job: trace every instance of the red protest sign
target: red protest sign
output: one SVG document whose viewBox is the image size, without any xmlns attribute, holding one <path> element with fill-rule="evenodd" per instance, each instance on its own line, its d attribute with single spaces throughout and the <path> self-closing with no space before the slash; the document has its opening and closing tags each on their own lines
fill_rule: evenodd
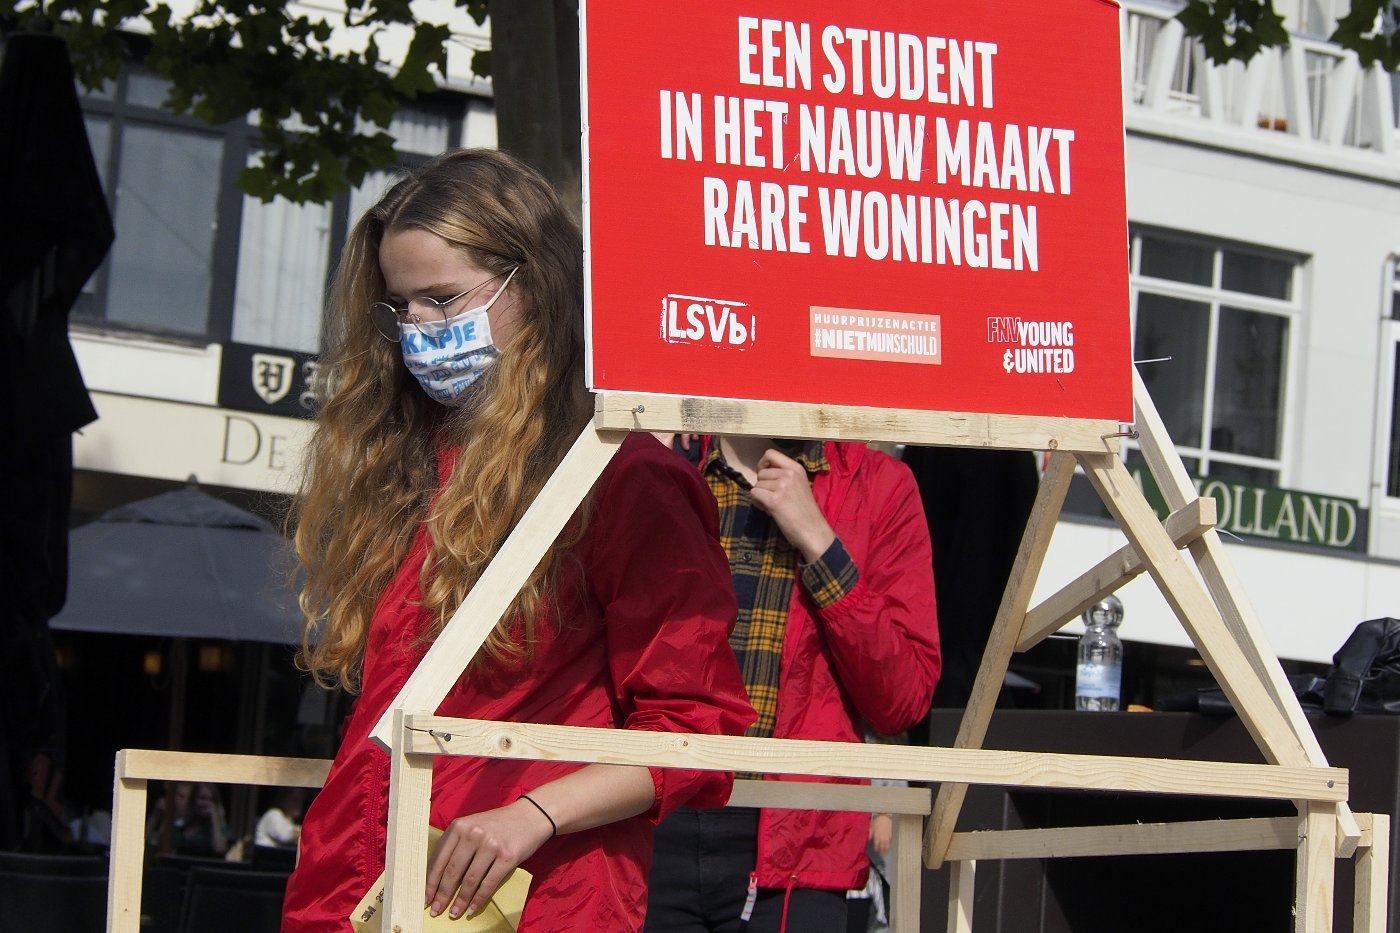
<svg viewBox="0 0 1400 933">
<path fill-rule="evenodd" d="M 878 4 L 769 0 L 654 3 L 641 0 L 592 0 L 583 5 L 584 154 L 589 383 L 591 388 L 694 396 L 947 411 L 1131 420 L 1128 266 L 1118 7 L 1104 0 L 1003 0 L 995 5 L 893 0 Z"/>
</svg>

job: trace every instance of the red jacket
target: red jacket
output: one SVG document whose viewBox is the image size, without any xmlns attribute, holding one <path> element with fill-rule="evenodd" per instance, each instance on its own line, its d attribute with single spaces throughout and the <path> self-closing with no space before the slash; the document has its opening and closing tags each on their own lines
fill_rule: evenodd
<svg viewBox="0 0 1400 933">
<path fill-rule="evenodd" d="M 930 544 L 926 520 L 913 476 L 901 462 L 861 444 L 827 442 L 824 449 L 832 469 L 813 478 L 813 498 L 859 569 L 859 582 L 845 597 L 820 611 L 800 584 L 795 585 L 789 611 L 780 675 L 775 737 L 863 742 L 863 722 L 881 734 L 895 734 L 913 725 L 927 713 L 941 668 Z M 759 819 L 757 882 L 762 887 L 800 887 L 845 890 L 865 884 L 869 814 L 764 809 Z M 823 778 L 802 778 L 773 775 L 768 779 L 836 781 Z"/>
<path fill-rule="evenodd" d="M 718 543 L 714 501 L 701 478 L 648 435 L 629 437 L 597 483 L 591 521 L 577 551 L 584 576 L 563 575 L 555 599 L 557 625 L 543 626 L 533 661 L 520 669 L 463 676 L 437 710 L 443 715 L 497 720 L 737 735 L 755 718 L 727 639 L 736 614 L 727 561 Z M 410 555 L 382 596 L 371 625 L 360 695 L 325 787 L 314 800 L 304 822 L 300 862 L 287 887 L 283 933 L 347 933 L 350 912 L 384 868 L 389 760 L 367 736 L 424 652 L 416 637 L 427 620 L 414 604 L 427 538 L 421 531 Z M 652 768 L 657 800 L 651 812 L 592 830 L 554 837 L 523 864 L 535 876 L 520 931 L 582 929 L 625 931 L 642 927 L 653 824 L 677 806 L 718 806 L 728 798 L 732 774 Z M 582 766 L 573 763 L 439 757 L 435 763 L 430 822 L 442 827 L 458 816 L 506 805 L 523 793 Z"/>
</svg>

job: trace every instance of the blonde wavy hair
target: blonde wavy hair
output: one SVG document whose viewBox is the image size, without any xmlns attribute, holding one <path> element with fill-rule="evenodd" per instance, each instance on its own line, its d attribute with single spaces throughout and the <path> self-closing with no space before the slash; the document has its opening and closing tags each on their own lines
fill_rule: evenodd
<svg viewBox="0 0 1400 933">
<path fill-rule="evenodd" d="M 305 624 L 299 662 L 321 682 L 358 690 L 368 632 L 376 602 L 410 549 L 415 533 L 426 519 L 431 542 L 421 577 L 422 603 L 433 621 L 425 637 L 436 637 L 592 415 L 583 375 L 581 235 L 547 181 L 517 160 L 496 150 L 461 150 L 442 155 L 397 183 L 353 228 L 337 269 L 327 305 L 324 402 L 308 451 L 301 490 L 292 511 L 296 550 L 307 576 L 299 598 Z M 466 409 L 445 409 L 426 395 L 400 360 L 400 348 L 377 333 L 366 310 L 387 293 L 377 254 L 386 232 L 419 229 L 441 237 L 481 268 L 500 275 L 520 266 L 508 287 L 519 302 L 519 326 Z M 549 551 L 486 641 L 480 658 L 506 663 L 528 657 L 548 594 L 582 525 L 577 525 Z M 459 450 L 451 475 L 440 487 L 435 452 L 443 448 Z"/>
</svg>

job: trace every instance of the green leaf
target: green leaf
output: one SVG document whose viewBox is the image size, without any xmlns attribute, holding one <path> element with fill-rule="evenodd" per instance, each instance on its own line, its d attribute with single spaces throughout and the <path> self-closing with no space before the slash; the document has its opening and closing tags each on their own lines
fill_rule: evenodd
<svg viewBox="0 0 1400 933">
<path fill-rule="evenodd" d="M 417 27 L 400 69 L 393 79 L 393 87 L 398 93 L 411 97 L 419 93 L 431 93 L 437 87 L 431 73 L 431 68 L 436 68 L 440 74 L 446 74 L 446 42 L 451 35 L 447 26 L 421 22 Z"/>
<path fill-rule="evenodd" d="M 1385 70 L 1393 72 L 1400 68 L 1400 33 L 1397 29 L 1397 12 L 1395 6 L 1387 0 L 1353 0 L 1350 11 L 1339 20 L 1331 41 L 1356 52 L 1364 68 L 1379 62 Z"/>
<path fill-rule="evenodd" d="M 384 130 L 407 97 L 436 90 L 435 74 L 445 74 L 448 27 L 416 20 L 408 0 L 347 0 L 345 13 L 311 19 L 289 0 L 195 0 L 179 5 L 180 15 L 172 14 L 173 0 L 45 0 L 45 14 L 69 45 L 78 80 L 91 89 L 117 77 L 123 63 L 139 56 L 144 66 L 171 83 L 165 107 L 219 125 L 259 114 L 252 163 L 239 174 L 239 188 L 260 200 L 324 201 L 362 181 L 367 173 L 395 163 L 394 141 Z M 334 31 L 349 22 L 368 23 L 374 32 L 390 24 L 406 24 L 414 30 L 405 61 L 396 74 L 388 74 L 376 45 L 350 51 L 331 47 Z M 33 6 L 35 0 L 0 0 L 0 29 L 20 28 L 19 4 Z M 478 22 L 484 22 L 487 0 L 455 0 Z M 136 38 L 121 28 L 142 15 L 150 25 Z"/>
<path fill-rule="evenodd" d="M 1264 48 L 1288 46 L 1289 38 L 1283 19 L 1273 8 L 1272 0 L 1191 0 L 1177 16 L 1188 36 L 1198 38 L 1209 60 L 1221 66 L 1233 60 L 1248 62 Z"/>
</svg>

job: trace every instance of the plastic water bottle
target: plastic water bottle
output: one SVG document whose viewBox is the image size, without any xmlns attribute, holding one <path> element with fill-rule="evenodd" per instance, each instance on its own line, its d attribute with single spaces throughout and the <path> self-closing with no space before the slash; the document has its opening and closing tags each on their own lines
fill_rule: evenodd
<svg viewBox="0 0 1400 933">
<path fill-rule="evenodd" d="M 1123 649 L 1117 630 L 1123 615 L 1122 603 L 1115 596 L 1109 595 L 1083 614 L 1084 632 L 1079 641 L 1076 683 L 1076 710 L 1113 711 L 1120 708 L 1121 680 Z"/>
</svg>

